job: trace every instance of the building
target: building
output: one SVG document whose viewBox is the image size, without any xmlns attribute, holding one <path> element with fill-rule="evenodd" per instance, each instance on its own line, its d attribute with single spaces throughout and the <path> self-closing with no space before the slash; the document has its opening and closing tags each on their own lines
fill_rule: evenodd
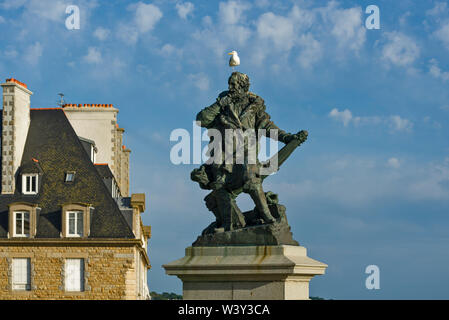
<svg viewBox="0 0 449 320">
<path fill-rule="evenodd" d="M 122 136 L 125 131 L 117 126 L 117 109 L 110 105 L 65 105 L 60 108 L 34 109 L 29 107 L 31 92 L 24 83 L 14 79 L 8 79 L 1 85 L 3 90 L 3 106 L 1 126 L 2 139 L 1 153 L 0 236 L 0 299 L 150 299 L 146 275 L 150 265 L 147 253 L 147 243 L 151 233 L 150 227 L 143 225 L 141 215 L 145 209 L 145 194 L 129 194 L 129 150 L 122 146 Z"/>
</svg>

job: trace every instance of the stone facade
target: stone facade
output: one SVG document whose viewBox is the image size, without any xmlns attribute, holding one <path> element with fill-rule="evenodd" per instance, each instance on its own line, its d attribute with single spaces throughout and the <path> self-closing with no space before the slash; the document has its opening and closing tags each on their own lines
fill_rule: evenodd
<svg viewBox="0 0 449 320">
<path fill-rule="evenodd" d="M 30 92 L 24 83 L 14 79 L 7 79 L 3 86 L 2 157 L 2 178 L 0 200 L 0 299 L 59 299 L 150 299 L 147 281 L 147 270 L 151 267 L 147 252 L 147 242 L 151 235 L 151 226 L 143 226 L 142 215 L 145 210 L 145 194 L 129 194 L 129 149 L 122 145 L 124 129 L 117 126 L 117 110 L 111 104 L 79 105 L 65 105 L 61 108 L 50 108 L 30 109 Z M 95 163 L 108 164 L 107 176 L 102 175 Z M 25 179 L 29 173 L 35 174 L 35 183 Z M 114 179 L 120 190 L 119 195 L 110 181 Z M 22 188 L 15 180 L 18 173 L 22 179 Z M 81 141 L 89 141 L 90 151 Z M 91 150 L 98 150 L 94 155 Z M 34 158 L 37 153 L 39 159 Z"/>
<path fill-rule="evenodd" d="M 115 239 L 105 240 L 90 239 L 85 241 L 69 241 L 55 240 L 51 241 L 39 240 L 24 240 L 20 241 L 0 240 L 0 299 L 60 299 L 64 300 L 85 299 L 143 299 L 148 298 L 146 284 L 146 270 L 149 265 L 148 257 L 139 240 L 119 240 Z M 65 274 L 64 265 L 67 258 L 84 258 L 84 292 L 66 292 L 64 284 Z M 31 258 L 31 290 L 12 290 L 12 284 L 12 258 Z"/>
<path fill-rule="evenodd" d="M 121 159 L 121 182 L 120 182 L 122 194 L 124 197 L 129 196 L 129 188 L 130 184 L 129 177 L 129 173 L 130 167 L 129 162 L 131 150 L 126 148 L 124 145 L 120 153 Z"/>
</svg>

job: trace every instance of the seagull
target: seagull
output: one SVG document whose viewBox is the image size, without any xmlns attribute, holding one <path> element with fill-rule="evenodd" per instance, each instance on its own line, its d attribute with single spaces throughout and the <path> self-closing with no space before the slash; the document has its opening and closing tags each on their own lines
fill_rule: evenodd
<svg viewBox="0 0 449 320">
<path fill-rule="evenodd" d="M 236 51 L 231 51 L 233 52 L 228 53 L 228 55 L 232 55 L 232 56 L 229 61 L 229 66 L 233 68 L 234 71 L 234 67 L 240 65 L 240 59 Z"/>
</svg>

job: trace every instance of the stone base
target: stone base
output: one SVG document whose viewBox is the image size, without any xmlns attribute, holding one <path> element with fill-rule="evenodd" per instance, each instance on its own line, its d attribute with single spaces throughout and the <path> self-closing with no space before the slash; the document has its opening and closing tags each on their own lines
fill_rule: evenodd
<svg viewBox="0 0 449 320">
<path fill-rule="evenodd" d="M 324 274 L 328 265 L 307 257 L 306 248 L 299 246 L 280 245 L 282 246 L 252 246 L 208 247 L 186 247 L 186 256 L 180 259 L 163 266 L 167 274 L 179 276 L 183 283 L 183 299 L 189 300 L 309 300 L 309 281 L 313 276 Z"/>
</svg>

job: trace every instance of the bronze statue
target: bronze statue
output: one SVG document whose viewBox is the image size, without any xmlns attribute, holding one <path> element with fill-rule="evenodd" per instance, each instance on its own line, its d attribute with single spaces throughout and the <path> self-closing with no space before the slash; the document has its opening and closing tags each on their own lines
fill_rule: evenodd
<svg viewBox="0 0 449 320">
<path fill-rule="evenodd" d="M 271 192 L 264 193 L 262 183 L 267 174 L 260 169 L 269 167 L 274 157 L 264 164 L 257 159 L 259 144 L 258 138 L 262 134 L 286 144 L 276 155 L 277 165 L 274 172 L 298 146 L 307 139 L 308 131 L 301 131 L 296 134 L 287 133 L 279 128 L 271 121 L 262 98 L 249 91 L 250 83 L 249 78 L 245 73 L 233 72 L 228 81 L 229 89 L 220 94 L 215 103 L 199 112 L 196 119 L 199 125 L 205 128 L 218 131 L 222 140 L 219 144 L 222 152 L 218 155 L 212 150 L 211 157 L 215 157 L 215 161 L 204 164 L 198 169 L 192 171 L 191 178 L 200 184 L 201 188 L 213 191 L 205 197 L 206 206 L 216 216 L 216 221 L 206 228 L 194 245 L 249 244 L 288 244 L 298 244 L 292 239 L 285 214 L 285 207 L 278 204 L 277 195 Z M 229 129 L 241 132 L 254 132 L 255 143 L 243 138 L 241 147 L 245 155 L 242 159 L 238 158 L 236 147 L 236 137 L 232 135 L 232 140 L 228 140 Z M 255 204 L 255 209 L 243 214 L 236 204 L 236 197 L 242 192 L 249 194 Z M 249 152 L 255 152 L 255 161 L 250 161 Z M 226 147 L 226 143 L 233 143 L 233 147 L 230 152 Z M 215 142 L 212 135 L 210 146 Z M 246 232 L 236 232 L 242 230 Z"/>
</svg>

